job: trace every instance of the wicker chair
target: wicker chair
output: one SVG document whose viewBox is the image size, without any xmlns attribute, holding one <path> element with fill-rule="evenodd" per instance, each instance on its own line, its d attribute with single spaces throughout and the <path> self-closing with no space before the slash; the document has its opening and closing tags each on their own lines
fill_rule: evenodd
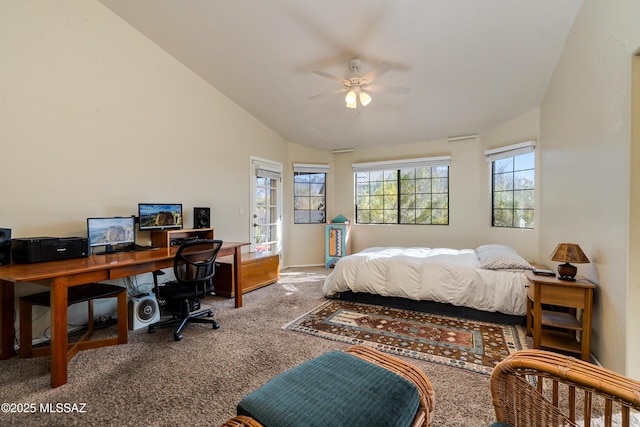
<svg viewBox="0 0 640 427">
<path fill-rule="evenodd" d="M 348 348 L 345 352 L 349 353 L 361 359 L 382 367 L 401 376 L 415 385 L 420 397 L 420 402 L 418 410 L 413 420 L 413 426 L 416 427 L 420 426 L 427 427 L 431 425 L 434 406 L 434 391 L 430 382 L 424 373 L 415 367 L 397 358 L 363 346 L 356 345 Z M 221 427 L 264 427 L 261 423 L 249 416 L 239 415 L 225 422 Z"/>
<path fill-rule="evenodd" d="M 640 382 L 634 380 L 584 361 L 571 357 L 540 350 L 524 350 L 511 355 L 496 366 L 491 376 L 491 390 L 497 422 L 495 426 L 506 425 L 521 427 L 594 425 L 592 421 L 598 420 L 598 425 L 611 426 L 615 419 L 616 425 L 630 426 L 631 414 L 640 410 Z"/>
</svg>

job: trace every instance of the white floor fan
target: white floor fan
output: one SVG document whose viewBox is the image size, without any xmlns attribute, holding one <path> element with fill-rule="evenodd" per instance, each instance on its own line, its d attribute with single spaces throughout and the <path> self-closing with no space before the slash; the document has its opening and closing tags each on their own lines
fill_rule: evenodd
<svg viewBox="0 0 640 427">
<path fill-rule="evenodd" d="M 308 98 L 310 100 L 316 99 L 324 96 L 346 92 L 345 103 L 347 108 L 357 109 L 359 105 L 363 107 L 367 105 L 373 100 L 369 92 L 382 92 L 402 94 L 408 93 L 409 88 L 372 84 L 373 81 L 392 68 L 392 64 L 385 62 L 378 65 L 363 75 L 359 75 L 361 66 L 361 62 L 358 58 L 354 58 L 349 61 L 349 68 L 350 72 L 348 78 L 341 78 L 322 71 L 315 70 L 313 73 L 337 82 L 343 85 L 341 88 L 315 95 Z"/>
</svg>

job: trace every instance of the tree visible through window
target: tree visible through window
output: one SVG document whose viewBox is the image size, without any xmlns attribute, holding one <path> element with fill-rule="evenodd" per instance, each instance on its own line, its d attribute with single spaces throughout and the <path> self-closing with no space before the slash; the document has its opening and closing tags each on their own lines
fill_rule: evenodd
<svg viewBox="0 0 640 427">
<path fill-rule="evenodd" d="M 298 224 L 317 223 L 326 223 L 326 208 L 325 193 L 326 173 L 294 172 L 294 223 Z"/>
<path fill-rule="evenodd" d="M 492 161 L 492 225 L 496 227 L 527 228 L 534 229 L 534 199 L 535 177 L 535 153 L 533 151 L 523 154 Z"/>
<path fill-rule="evenodd" d="M 447 225 L 449 221 L 449 189 L 448 185 L 449 167 L 443 165 L 356 172 L 356 222 L 362 224 L 422 224 Z"/>
</svg>

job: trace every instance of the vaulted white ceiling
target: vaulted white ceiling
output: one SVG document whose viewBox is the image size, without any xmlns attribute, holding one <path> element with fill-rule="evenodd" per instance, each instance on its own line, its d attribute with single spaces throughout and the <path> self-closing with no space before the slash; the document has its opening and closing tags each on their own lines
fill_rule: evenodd
<svg viewBox="0 0 640 427">
<path fill-rule="evenodd" d="M 436 140 L 458 135 L 481 132 L 514 118 L 540 105 L 570 29 L 581 5 L 580 0 L 136 0 L 99 0 L 123 19 L 288 141 L 329 150 Z M 355 110 L 345 108 L 344 93 L 307 100 L 310 96 L 340 88 L 341 84 L 313 73 L 317 69 L 341 78 L 349 75 L 348 62 L 354 56 L 362 60 L 361 72 L 366 72 L 384 61 L 393 64 L 393 68 L 378 78 L 374 83 L 411 88 L 408 94 L 372 93 L 373 103 Z"/>
</svg>

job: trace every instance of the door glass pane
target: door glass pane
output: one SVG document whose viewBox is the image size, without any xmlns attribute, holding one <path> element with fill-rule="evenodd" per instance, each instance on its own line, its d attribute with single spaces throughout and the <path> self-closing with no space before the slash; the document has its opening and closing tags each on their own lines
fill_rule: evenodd
<svg viewBox="0 0 640 427">
<path fill-rule="evenodd" d="M 254 227 L 255 249 L 258 252 L 267 252 L 275 250 L 278 246 L 278 222 L 279 222 L 277 193 L 279 180 L 273 178 L 257 177 L 256 182 L 255 207 L 253 226 Z"/>
</svg>

